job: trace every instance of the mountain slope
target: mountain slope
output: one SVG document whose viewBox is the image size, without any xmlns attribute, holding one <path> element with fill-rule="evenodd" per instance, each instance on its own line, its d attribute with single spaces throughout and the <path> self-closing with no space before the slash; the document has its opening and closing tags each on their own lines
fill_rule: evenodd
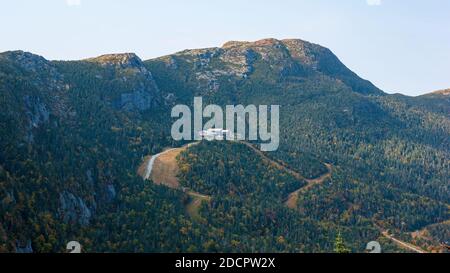
<svg viewBox="0 0 450 273">
<path fill-rule="evenodd" d="M 91 60 L 74 62 L 50 62 L 38 56 L 21 52 L 9 52 L 0 55 L 0 99 L 2 107 L 0 143 L 0 250 L 7 251 L 63 252 L 70 237 L 78 239 L 86 250 L 107 251 L 141 249 L 139 245 L 132 245 L 132 240 L 126 236 L 129 231 L 123 230 L 121 240 L 113 239 L 121 229 L 127 227 L 138 217 L 169 221 L 183 213 L 182 203 L 176 208 L 173 196 L 181 201 L 181 196 L 162 189 L 155 189 L 130 174 L 139 163 L 140 156 L 170 144 L 164 134 L 170 127 L 168 122 L 162 122 L 164 115 L 154 114 L 161 110 L 151 98 L 159 99 L 156 87 L 143 66 L 137 68 L 121 67 L 99 64 Z M 155 222 L 153 226 L 147 225 L 146 230 L 167 238 L 157 227 L 159 223 Z M 141 205 L 146 202 L 152 202 L 152 208 L 165 207 L 165 209 L 142 209 Z M 128 225 L 123 226 L 112 222 L 127 216 Z M 130 215 L 137 202 L 139 211 L 146 216 Z M 166 251 L 177 248 L 168 242 Z M 147 245 L 145 249 L 151 251 L 155 246 Z M 148 192 L 147 196 L 139 196 L 140 192 Z M 168 228 L 168 234 L 176 232 Z M 103 226 L 110 222 L 108 229 Z M 168 195 L 167 200 L 160 198 Z"/>
<path fill-rule="evenodd" d="M 281 108 L 280 119 L 281 141 L 279 150 L 269 155 L 275 159 L 281 160 L 311 179 L 327 171 L 320 162 L 328 162 L 338 167 L 332 183 L 319 186 L 300 200 L 300 207 L 307 207 L 306 213 L 318 219 L 345 219 L 346 224 L 354 224 L 361 217 L 380 222 L 387 228 L 416 230 L 426 223 L 435 223 L 448 218 L 449 189 L 448 185 L 449 169 L 449 104 L 446 100 L 383 94 L 374 90 L 371 85 L 346 70 L 333 58 L 326 54 L 328 50 L 299 41 L 281 41 L 268 39 L 251 43 L 245 42 L 230 42 L 219 48 L 184 51 L 145 62 L 153 74 L 160 89 L 175 96 L 178 100 L 189 104 L 193 95 L 202 95 L 204 101 L 220 104 L 279 104 Z M 325 58 L 322 54 L 335 61 L 321 62 L 325 67 L 318 67 L 317 59 Z M 343 75 L 354 75 L 351 81 Z"/>
<path fill-rule="evenodd" d="M 431 157 L 438 153 L 437 158 L 424 158 L 426 154 L 421 155 L 417 160 L 430 165 L 419 171 L 427 175 L 440 174 L 436 182 L 440 185 L 433 185 L 425 182 L 428 178 L 414 185 L 394 185 L 402 188 L 421 187 L 426 184 L 435 194 L 429 197 L 443 196 L 443 201 L 448 202 L 448 187 L 443 188 L 441 183 L 448 173 L 448 165 L 444 161 L 448 157 L 449 121 L 447 112 L 441 106 L 442 111 L 437 112 L 431 105 L 447 104 L 440 101 L 429 101 L 430 106 L 422 105 L 426 99 L 384 94 L 372 90 L 369 82 L 364 92 L 349 85 L 345 84 L 343 80 L 320 71 L 337 71 L 345 70 L 336 59 L 326 68 L 318 69 L 316 59 L 324 58 L 314 57 L 325 55 L 329 50 L 298 40 L 277 41 L 271 38 L 252 43 L 242 42 L 228 42 L 221 48 L 189 50 L 146 62 L 148 68 L 153 71 L 156 82 L 162 91 L 175 97 L 180 101 L 190 104 L 194 95 L 202 95 L 204 100 L 219 104 L 277 104 L 281 106 L 280 135 L 281 142 L 280 149 L 272 155 L 286 162 L 303 173 L 310 173 L 309 177 L 314 177 L 325 171 L 319 161 L 331 162 L 342 161 L 351 168 L 361 165 L 360 169 L 368 169 L 368 164 L 373 165 L 398 162 L 399 158 L 388 155 L 392 150 L 392 143 L 400 144 L 405 139 L 416 146 L 412 149 L 428 150 Z M 399 170 L 399 168 L 420 169 L 420 164 L 404 164 L 396 167 L 395 176 L 411 170 Z M 354 163 L 366 155 L 376 153 L 376 158 L 367 158 L 368 162 Z M 397 178 L 398 183 L 409 183 L 410 178 Z M 355 75 L 351 82 L 364 82 Z M 385 166 L 376 166 L 378 175 Z M 424 176 L 417 173 L 413 176 Z M 346 75 L 353 74 L 347 71 Z"/>
<path fill-rule="evenodd" d="M 415 98 L 386 94 L 348 69 L 326 48 L 300 40 L 265 39 L 257 42 L 228 42 L 220 48 L 188 50 L 144 62 L 132 53 L 107 55 L 80 61 L 49 61 L 39 56 L 19 51 L 0 53 L 0 166 L 0 251 L 63 252 L 68 240 L 78 239 L 86 251 L 170 251 L 331 251 L 336 232 L 341 230 L 354 251 L 363 251 L 366 242 L 381 237 L 378 227 L 389 229 L 408 241 L 409 232 L 449 220 L 450 134 L 449 102 L 444 92 Z M 144 181 L 135 173 L 145 156 L 155 154 L 167 147 L 182 146 L 170 138 L 170 108 L 179 103 L 191 105 L 194 96 L 203 96 L 204 104 L 280 104 L 280 149 L 264 155 L 311 180 L 327 173 L 325 163 L 333 165 L 332 177 L 300 194 L 293 211 L 282 204 L 288 194 L 298 188 L 288 175 L 264 166 L 264 159 L 239 144 L 215 142 L 193 147 L 180 157 L 182 185 L 213 196 L 211 204 L 200 209 L 199 216 L 207 222 L 193 220 L 186 213 L 184 205 L 190 199 L 186 193 Z M 432 242 L 444 240 L 445 232 L 434 232 Z"/>
</svg>

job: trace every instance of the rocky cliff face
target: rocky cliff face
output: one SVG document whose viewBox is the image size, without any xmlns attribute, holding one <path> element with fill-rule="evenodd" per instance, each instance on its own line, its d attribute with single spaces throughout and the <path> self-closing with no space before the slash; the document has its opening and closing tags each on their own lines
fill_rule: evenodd
<svg viewBox="0 0 450 273">
<path fill-rule="evenodd" d="M 93 58 L 87 59 L 84 61 L 98 63 L 104 67 L 114 69 L 117 73 L 125 76 L 128 72 L 129 75 L 139 75 L 146 76 L 151 78 L 151 73 L 143 66 L 143 62 L 141 60 L 136 54 L 132 53 L 123 53 L 119 54 L 108 54 Z"/>
<path fill-rule="evenodd" d="M 136 110 L 141 111 L 149 110 L 152 106 L 156 106 L 161 101 L 159 89 L 155 83 L 151 72 L 147 70 L 140 58 L 133 53 L 126 53 L 122 54 L 113 54 L 103 55 L 99 57 L 85 60 L 91 62 L 99 64 L 105 69 L 110 72 L 110 80 L 114 80 L 120 82 L 123 87 L 120 97 L 115 99 L 114 106 L 120 109 L 130 111 Z"/>
<path fill-rule="evenodd" d="M 217 92 L 220 88 L 220 79 L 224 77 L 231 77 L 238 80 L 250 78 L 254 72 L 269 71 L 264 75 L 265 81 L 287 81 L 304 77 L 309 77 L 314 75 L 328 77 L 342 82 L 355 92 L 365 95 L 383 95 L 384 93 L 368 81 L 362 79 L 350 70 L 328 49 L 321 46 L 298 39 L 277 40 L 273 39 L 264 39 L 253 42 L 231 41 L 218 48 L 212 48 L 187 50 L 168 56 L 149 61 L 149 62 L 160 61 L 164 62 L 167 68 L 174 70 L 180 70 L 179 63 L 188 63 L 187 67 L 194 72 L 200 88 L 206 89 L 212 92 Z"/>
<path fill-rule="evenodd" d="M 59 209 L 60 217 L 64 222 L 64 223 L 68 223 L 73 224 L 77 223 L 84 226 L 89 225 L 90 219 L 92 215 L 91 210 L 87 206 L 84 201 L 84 200 L 67 191 L 65 191 L 59 194 L 60 205 Z"/>
<path fill-rule="evenodd" d="M 11 51 L 5 52 L 0 54 L 0 61 L 8 63 L 15 66 L 20 69 L 22 73 L 28 73 L 35 76 L 45 74 L 47 79 L 50 80 L 46 83 L 55 82 L 61 80 L 61 76 L 48 60 L 47 60 L 41 56 L 18 50 L 20 51 Z"/>
<path fill-rule="evenodd" d="M 114 206 L 121 188 L 110 165 L 97 165 L 93 160 L 97 153 L 117 152 L 119 146 L 124 147 L 128 146 L 128 140 L 111 135 L 104 140 L 100 135 L 110 134 L 113 128 L 129 126 L 133 128 L 136 123 L 143 127 L 155 109 L 163 99 L 151 73 L 135 54 L 111 54 L 88 60 L 68 62 L 49 61 L 40 56 L 21 51 L 0 53 L 0 151 L 0 251 L 6 249 L 19 252 L 32 252 L 35 248 L 42 250 L 43 246 L 37 243 L 40 231 L 34 229 L 29 223 L 40 223 L 48 229 L 46 234 L 58 232 L 62 224 L 78 229 L 92 226 L 92 219 Z M 97 146 L 96 141 L 104 143 L 111 141 L 115 143 L 110 149 L 98 152 L 102 145 Z M 132 135 L 133 143 L 138 143 L 141 136 Z M 104 162 L 111 161 L 113 156 L 106 156 Z M 9 219 L 14 219 L 12 224 L 6 224 Z M 9 235 L 5 244 L 5 233 Z"/>
<path fill-rule="evenodd" d="M 201 250 L 221 228 L 225 231 L 212 240 L 219 243 L 217 250 L 229 249 L 236 239 L 247 246 L 239 250 L 264 249 L 272 251 L 307 251 L 313 249 L 325 252 L 327 243 L 309 239 L 332 233 L 334 226 L 359 234 L 368 234 L 368 230 L 378 230 L 370 224 L 378 221 L 390 228 L 415 229 L 441 221 L 448 213 L 448 165 L 450 132 L 448 90 L 416 98 L 387 95 L 346 68 L 329 49 L 301 40 L 264 39 L 256 42 L 228 42 L 221 47 L 184 51 L 144 62 L 132 53 L 106 55 L 81 61 L 48 61 L 39 56 L 19 51 L 0 53 L 0 237 L 0 251 L 36 252 L 65 251 L 65 243 L 74 238 L 86 238 L 85 244 L 91 251 L 110 251 L 112 241 L 116 251 L 185 251 L 194 246 Z M 157 153 L 165 147 L 179 145 L 170 139 L 170 105 L 191 102 L 197 94 L 216 104 L 280 104 L 280 150 L 268 155 L 310 178 L 320 176 L 326 163 L 333 165 L 332 180 L 299 197 L 301 214 L 289 214 L 282 204 L 282 196 L 272 204 L 254 199 L 246 205 L 238 201 L 237 206 L 207 206 L 209 223 L 199 225 L 184 218 L 184 206 L 187 196 L 143 181 L 134 174 L 143 156 Z M 232 155 L 218 146 L 217 154 L 221 167 L 223 161 L 230 170 L 243 177 L 231 187 L 230 196 L 215 195 L 231 200 L 237 197 L 252 172 L 228 163 L 240 160 L 245 168 L 239 149 Z M 263 222 L 241 220 L 233 216 L 240 208 L 250 212 L 249 219 L 264 219 L 263 210 L 276 216 L 276 228 Z M 294 228 L 302 233 L 280 232 L 291 246 L 279 250 L 280 244 L 273 245 L 273 233 Z M 266 188 L 257 190 L 265 199 L 279 179 L 273 173 L 260 172 L 275 182 Z M 198 161 L 192 170 L 217 176 L 212 169 Z M 331 228 L 319 231 L 308 224 L 310 219 Z M 223 214 L 239 225 L 239 229 L 222 224 Z M 193 227 L 185 236 L 173 236 L 188 227 Z M 368 240 L 355 240 L 355 244 L 364 245 Z M 290 219 L 296 219 L 308 225 L 296 224 Z M 261 234 L 268 234 L 266 241 L 261 241 Z M 405 219 L 406 227 L 397 219 Z M 291 191 L 284 188 L 283 196 Z M 222 234 L 233 234 L 229 239 Z M 297 247 L 306 243 L 304 250 Z"/>
<path fill-rule="evenodd" d="M 40 56 L 21 51 L 11 51 L 0 54 L 0 75 L 4 80 L 1 87 L 4 99 L 9 101 L 6 107 L 19 107 L 25 115 L 12 117 L 9 118 L 16 121 L 16 125 L 24 131 L 24 138 L 28 143 L 33 142 L 35 130 L 48 123 L 52 115 L 63 120 L 70 113 L 67 101 L 67 93 L 70 89 L 70 85 L 65 82 L 63 76 L 52 63 Z M 13 98 L 18 96 L 18 100 Z"/>
</svg>

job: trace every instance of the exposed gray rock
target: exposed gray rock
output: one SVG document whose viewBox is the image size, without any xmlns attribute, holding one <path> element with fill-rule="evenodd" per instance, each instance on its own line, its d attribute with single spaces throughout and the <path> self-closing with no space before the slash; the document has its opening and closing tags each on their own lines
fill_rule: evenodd
<svg viewBox="0 0 450 273">
<path fill-rule="evenodd" d="M 41 56 L 18 50 L 20 51 L 11 51 L 0 54 L 0 59 L 6 59 L 10 61 L 22 69 L 25 74 L 32 76 L 34 80 L 30 82 L 37 87 L 42 89 L 53 90 L 64 90 L 67 88 L 62 76 L 53 65 L 52 63 Z"/>
<path fill-rule="evenodd" d="M 212 49 L 207 49 L 203 51 L 198 51 L 200 52 L 196 53 L 196 61 L 194 65 L 196 69 L 208 67 L 210 63 L 213 58 L 218 56 L 222 53 L 220 48 L 214 48 Z"/>
<path fill-rule="evenodd" d="M 176 95 L 173 93 L 168 93 L 164 98 L 165 105 L 174 105 L 177 99 Z"/>
<path fill-rule="evenodd" d="M 92 172 L 89 168 L 86 172 L 86 176 L 88 184 L 92 186 L 94 184 L 94 180 L 92 174 Z"/>
<path fill-rule="evenodd" d="M 25 108 L 25 112 L 29 120 L 26 134 L 25 139 L 28 143 L 33 142 L 34 138 L 33 132 L 33 128 L 39 128 L 40 125 L 49 122 L 50 112 L 48 108 L 45 103 L 43 103 L 39 97 L 35 97 L 25 96 L 24 98 Z"/>
<path fill-rule="evenodd" d="M 106 195 L 108 202 L 110 202 L 114 200 L 116 196 L 116 192 L 115 188 L 113 184 L 108 184 L 106 187 Z"/>
<path fill-rule="evenodd" d="M 31 126 L 37 128 L 40 124 L 48 122 L 50 114 L 50 112 L 45 104 L 41 101 L 39 97 L 32 98 L 29 96 L 25 96 L 24 98 L 26 109 L 26 113 L 29 117 L 30 118 Z"/>
<path fill-rule="evenodd" d="M 150 109 L 152 107 L 153 103 L 153 97 L 150 93 L 146 92 L 143 90 L 138 90 L 131 93 L 125 93 L 121 94 L 120 100 L 116 102 L 116 107 L 127 111 L 131 111 L 135 109 L 137 109 L 141 111 Z"/>
<path fill-rule="evenodd" d="M 90 210 L 82 199 L 67 191 L 63 191 L 65 192 L 60 193 L 59 200 L 60 198 L 60 205 L 59 214 L 62 219 L 65 223 L 78 223 L 85 226 L 89 224 L 92 214 Z"/>
<path fill-rule="evenodd" d="M 254 49 L 243 46 L 248 43 L 237 43 L 228 43 L 221 48 L 209 48 L 203 49 L 187 50 L 177 53 L 176 55 L 184 57 L 185 61 L 193 63 L 196 78 L 200 83 L 198 87 L 201 91 L 216 92 L 220 89 L 220 79 L 223 78 L 235 77 L 245 79 L 254 71 L 253 64 L 258 58 L 259 54 Z M 169 58 L 167 57 L 162 60 L 168 62 Z"/>
<path fill-rule="evenodd" d="M 15 252 L 18 253 L 33 253 L 33 249 L 31 244 L 31 240 L 28 239 L 25 244 L 21 244 L 19 241 L 16 241 L 15 248 Z"/>
<path fill-rule="evenodd" d="M 222 61 L 226 63 L 230 74 L 240 77 L 245 78 L 253 72 L 253 64 L 257 59 L 258 54 L 254 50 L 250 48 L 245 48 L 238 47 L 234 48 L 230 48 L 229 50 L 225 50 L 223 55 L 221 57 Z"/>
<path fill-rule="evenodd" d="M 163 59 L 166 65 L 166 67 L 174 70 L 178 69 L 178 64 L 176 60 L 171 56 L 168 57 Z"/>
<path fill-rule="evenodd" d="M 122 53 L 118 54 L 107 54 L 94 58 L 86 59 L 86 61 L 98 63 L 104 66 L 112 66 L 118 69 L 136 69 L 137 71 L 144 72 L 146 71 L 141 59 L 137 55 L 133 53 Z"/>
<path fill-rule="evenodd" d="M 140 58 L 133 53 L 126 53 L 122 54 L 113 54 L 103 55 L 99 57 L 85 60 L 87 61 L 97 63 L 109 70 L 113 76 L 112 79 L 119 79 L 123 84 L 124 88 L 119 97 L 113 101 L 113 106 L 119 109 L 127 111 L 131 111 L 135 110 L 142 111 L 148 110 L 162 102 L 160 95 L 160 91 L 157 86 L 150 71 L 148 71 Z"/>
<path fill-rule="evenodd" d="M 23 69 L 28 72 L 37 73 L 42 71 L 42 69 L 49 70 L 53 69 L 50 64 L 51 63 L 41 56 L 19 50 L 15 51 L 11 51 L 3 53 L 0 57 L 1 59 L 3 57 L 15 62 Z"/>
<path fill-rule="evenodd" d="M 18 72 L 16 76 L 21 81 L 26 79 L 27 86 L 23 93 L 22 98 L 24 105 L 25 112 L 29 121 L 25 128 L 27 130 L 25 138 L 26 142 L 33 142 L 33 134 L 32 129 L 48 121 L 50 113 L 55 116 L 63 118 L 67 116 L 68 112 L 66 92 L 71 88 L 65 81 L 62 75 L 53 63 L 40 56 L 26 52 L 20 51 L 10 51 L 8 52 L 0 53 L 0 60 L 4 65 L 9 66 Z"/>
</svg>

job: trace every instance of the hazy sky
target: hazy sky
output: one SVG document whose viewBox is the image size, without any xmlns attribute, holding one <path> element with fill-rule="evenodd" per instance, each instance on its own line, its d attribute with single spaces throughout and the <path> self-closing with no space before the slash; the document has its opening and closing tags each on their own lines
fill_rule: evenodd
<svg viewBox="0 0 450 273">
<path fill-rule="evenodd" d="M 20 49 L 42 55 L 48 59 L 79 59 L 107 53 L 136 52 L 143 60 L 190 48 L 219 46 L 229 40 L 256 40 L 269 37 L 278 38 L 300 38 L 328 47 L 351 69 L 364 78 L 368 79 L 385 91 L 416 95 L 443 88 L 450 88 L 450 0 L 274 0 L 270 1 L 258 0 L 168 0 L 152 1 L 126 0 L 0 0 L 0 51 Z"/>
</svg>

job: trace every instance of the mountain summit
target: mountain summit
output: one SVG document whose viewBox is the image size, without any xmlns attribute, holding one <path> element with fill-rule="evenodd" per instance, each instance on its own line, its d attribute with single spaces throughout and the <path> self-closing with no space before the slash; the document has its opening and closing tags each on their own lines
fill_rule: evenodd
<svg viewBox="0 0 450 273">
<path fill-rule="evenodd" d="M 79 61 L 48 61 L 42 57 L 21 51 L 0 53 L 0 221 L 0 252 L 66 252 L 66 243 L 78 237 L 85 252 L 221 252 L 331 252 L 335 234 L 341 231 L 353 252 L 362 252 L 368 242 L 392 233 L 407 241 L 412 231 L 420 230 L 415 236 L 427 235 L 416 242 L 435 247 L 448 237 L 450 195 L 448 186 L 450 149 L 450 124 L 448 90 L 436 95 L 413 97 L 386 94 L 350 70 L 327 48 L 298 39 L 265 39 L 253 42 L 231 41 L 220 47 L 187 50 L 143 62 L 135 53 L 110 54 Z M 229 105 L 279 105 L 279 150 L 263 154 L 249 143 L 204 141 L 189 147 L 171 138 L 171 107 L 178 104 L 191 105 L 196 96 L 202 96 L 204 104 Z M 152 161 L 163 174 L 177 175 L 178 188 L 168 188 L 157 182 L 168 176 L 154 173 L 155 181 L 142 180 L 136 170 L 147 170 Z M 400 251 L 392 245 L 382 251 Z M 170 148 L 183 147 L 178 155 Z"/>
<path fill-rule="evenodd" d="M 340 81 L 356 92 L 365 95 L 383 95 L 384 93 L 367 80 L 362 79 L 348 68 L 328 49 L 319 45 L 298 39 L 290 39 L 280 40 L 269 38 L 252 42 L 242 41 L 228 41 L 221 47 L 187 50 L 157 59 L 164 61 L 173 68 L 180 68 L 176 65 L 176 60 L 193 64 L 199 79 L 210 81 L 209 86 L 212 90 L 217 89 L 217 78 L 224 75 L 247 78 L 258 72 L 266 73 L 265 80 L 284 81 L 296 81 L 302 78 L 314 76 L 319 77 L 321 76 Z"/>
<path fill-rule="evenodd" d="M 446 89 L 435 91 L 429 94 L 430 95 L 435 95 L 450 96 L 450 88 L 448 89 Z"/>
<path fill-rule="evenodd" d="M 108 54 L 102 55 L 98 57 L 86 59 L 86 61 L 95 62 L 104 65 L 114 65 L 119 66 L 122 68 L 135 68 L 142 67 L 143 64 L 141 59 L 134 53 L 121 53 L 117 54 Z"/>
</svg>

